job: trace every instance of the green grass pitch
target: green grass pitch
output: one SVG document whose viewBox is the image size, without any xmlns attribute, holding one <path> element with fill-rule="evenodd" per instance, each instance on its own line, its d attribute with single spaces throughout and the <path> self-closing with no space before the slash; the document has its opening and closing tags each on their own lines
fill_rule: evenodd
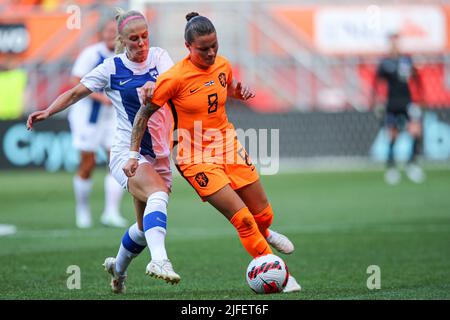
<svg viewBox="0 0 450 320">
<path fill-rule="evenodd" d="M 293 255 L 281 255 L 303 288 L 301 293 L 260 296 L 251 292 L 245 281 L 245 271 L 250 258 L 242 247 L 232 226 L 208 204 L 202 202 L 187 183 L 180 176 L 175 177 L 173 192 L 169 206 L 168 229 L 166 244 L 169 255 L 182 280 L 179 285 L 173 286 L 146 276 L 144 271 L 150 257 L 147 248 L 131 265 L 128 273 L 127 294 L 119 296 L 110 293 L 109 277 L 100 266 L 106 256 L 115 256 L 124 230 L 101 227 L 99 219 L 103 206 L 103 168 L 95 172 L 91 204 L 96 224 L 94 228 L 80 231 L 74 227 L 74 203 L 72 191 L 72 175 L 68 173 L 48 173 L 40 171 L 0 172 L 0 224 L 14 224 L 17 228 L 17 234 L 0 237 L 0 299 L 228 299 L 232 300 L 273 299 L 450 299 L 450 170 L 429 170 L 426 183 L 417 186 L 405 179 L 396 187 L 387 186 L 383 181 L 381 171 L 319 173 L 290 173 L 261 177 L 275 212 L 273 228 L 288 235 L 297 247 Z M 66 271 L 69 265 L 78 265 L 81 271 L 81 290 L 68 290 L 66 283 L 69 275 Z M 368 290 L 367 285 L 367 268 L 372 265 L 380 266 L 381 273 L 381 290 Z M 134 219 L 130 196 L 126 193 L 121 209 L 129 220 Z"/>
</svg>

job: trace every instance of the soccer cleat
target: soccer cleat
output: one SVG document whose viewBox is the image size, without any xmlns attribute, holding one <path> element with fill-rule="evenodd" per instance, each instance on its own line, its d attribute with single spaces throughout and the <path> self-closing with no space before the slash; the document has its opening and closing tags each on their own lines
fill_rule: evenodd
<svg viewBox="0 0 450 320">
<path fill-rule="evenodd" d="M 401 178 L 400 172 L 395 168 L 390 168 L 385 172 L 384 179 L 385 177 L 385 182 L 390 185 L 396 185 L 400 182 Z"/>
<path fill-rule="evenodd" d="M 406 169 L 406 173 L 408 178 L 413 182 L 416 183 L 420 183 L 424 182 L 425 178 L 425 174 L 422 168 L 414 164 L 409 164 Z"/>
<path fill-rule="evenodd" d="M 146 270 L 146 274 L 156 278 L 162 279 L 166 281 L 167 283 L 176 284 L 181 280 L 180 276 L 174 272 L 171 262 L 167 259 L 168 260 L 153 260 L 147 265 Z"/>
<path fill-rule="evenodd" d="M 103 213 L 101 217 L 101 223 L 106 226 L 113 227 L 118 227 L 123 228 L 127 226 L 128 226 L 128 221 L 122 217 L 121 218 L 120 214 L 111 214 Z"/>
<path fill-rule="evenodd" d="M 83 229 L 84 229 L 92 227 L 92 223 L 91 216 L 89 212 L 83 212 L 81 211 L 76 213 L 76 224 L 78 228 Z"/>
<path fill-rule="evenodd" d="M 301 287 L 300 285 L 292 275 L 289 275 L 288 281 L 285 287 L 282 292 L 285 293 L 297 292 L 301 291 Z"/>
<path fill-rule="evenodd" d="M 291 254 L 294 250 L 294 246 L 292 242 L 285 236 L 281 234 L 269 229 L 269 235 L 266 240 L 273 247 L 278 251 L 285 254 Z"/>
<path fill-rule="evenodd" d="M 103 265 L 106 271 L 112 276 L 111 281 L 111 287 L 113 292 L 118 294 L 125 293 L 126 288 L 125 285 L 125 281 L 127 277 L 126 274 L 122 275 L 118 274 L 116 271 L 115 267 L 115 263 L 116 259 L 112 257 L 107 257 L 109 258 L 106 258 Z"/>
</svg>

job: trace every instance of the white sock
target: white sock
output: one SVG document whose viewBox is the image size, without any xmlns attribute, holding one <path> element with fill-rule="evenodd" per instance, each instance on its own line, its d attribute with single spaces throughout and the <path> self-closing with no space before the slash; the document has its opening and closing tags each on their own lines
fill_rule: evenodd
<svg viewBox="0 0 450 320">
<path fill-rule="evenodd" d="M 124 190 L 109 172 L 105 177 L 104 183 L 105 193 L 105 206 L 104 215 L 116 215 L 120 216 L 120 204 Z"/>
<path fill-rule="evenodd" d="M 123 237 L 118 253 L 117 252 L 115 267 L 117 272 L 122 275 L 125 274 L 126 271 L 133 258 L 137 257 L 142 251 L 146 246 L 146 239 L 143 231 L 138 229 L 137 223 L 135 223 L 126 231 Z"/>
<path fill-rule="evenodd" d="M 75 175 L 73 181 L 74 189 L 76 204 L 76 215 L 90 215 L 89 196 L 91 192 L 92 188 L 92 179 L 83 179 L 77 175 Z"/>
<path fill-rule="evenodd" d="M 143 221 L 145 236 L 150 252 L 152 260 L 161 260 L 168 259 L 165 247 L 165 242 L 167 218 L 167 207 L 169 196 L 166 192 L 159 191 L 154 193 L 149 196 L 144 213 Z"/>
</svg>

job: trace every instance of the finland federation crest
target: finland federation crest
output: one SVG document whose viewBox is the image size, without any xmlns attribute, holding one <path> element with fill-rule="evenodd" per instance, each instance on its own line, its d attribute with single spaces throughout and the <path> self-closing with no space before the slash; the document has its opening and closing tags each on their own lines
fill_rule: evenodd
<svg viewBox="0 0 450 320">
<path fill-rule="evenodd" d="M 159 75 L 159 73 L 157 69 L 155 68 L 157 67 L 150 69 L 149 72 L 150 76 L 156 80 Z"/>
</svg>

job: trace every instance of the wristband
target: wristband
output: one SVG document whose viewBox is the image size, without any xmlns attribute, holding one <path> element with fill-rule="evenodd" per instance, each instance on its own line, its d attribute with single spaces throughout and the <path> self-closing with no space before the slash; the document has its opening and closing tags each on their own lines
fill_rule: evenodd
<svg viewBox="0 0 450 320">
<path fill-rule="evenodd" d="M 140 153 L 136 151 L 129 151 L 129 157 L 130 159 L 134 159 L 139 160 L 140 156 Z"/>
</svg>

